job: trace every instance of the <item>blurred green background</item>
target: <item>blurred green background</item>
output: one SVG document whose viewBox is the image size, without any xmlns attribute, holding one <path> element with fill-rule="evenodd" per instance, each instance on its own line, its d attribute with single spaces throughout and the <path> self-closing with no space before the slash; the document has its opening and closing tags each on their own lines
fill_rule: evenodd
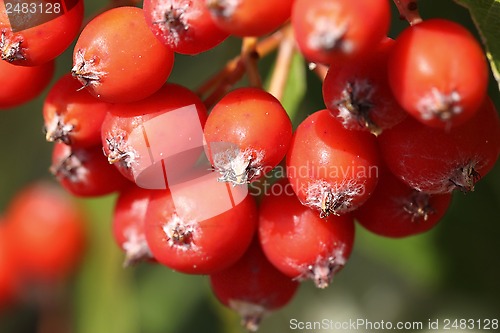
<svg viewBox="0 0 500 333">
<path fill-rule="evenodd" d="M 400 240 L 380 238 L 358 228 L 355 248 L 350 261 L 327 290 L 316 290 L 311 283 L 304 283 L 292 303 L 263 321 L 260 333 L 292 331 L 288 322 L 293 318 L 302 321 L 328 319 L 339 321 L 362 318 L 373 321 L 420 321 L 427 323 L 429 319 L 473 319 L 500 318 L 500 163 L 495 169 L 480 181 L 475 192 L 467 194 L 455 193 L 452 205 L 444 220 L 433 230 L 423 235 Z M 210 293 L 207 277 L 182 275 L 160 266 L 145 264 L 126 269 L 122 268 L 123 255 L 114 243 L 111 233 L 111 216 L 115 196 L 87 200 L 75 199 L 87 212 L 90 239 L 88 251 L 81 267 L 59 297 L 65 297 L 67 302 L 61 315 L 70 328 L 64 332 L 87 333 L 125 333 L 242 332 L 237 315 L 219 305 Z M 19 108 L 0 112 L 0 213 L 4 210 L 10 199 L 20 188 L 38 179 L 51 179 L 49 172 L 51 145 L 46 142 L 42 133 L 41 108 L 46 91 L 39 98 Z M 229 39 L 216 49 L 196 57 L 178 56 L 170 80 L 194 89 L 239 52 L 240 40 Z M 33 305 L 19 305 L 0 314 L 0 333 L 36 332 L 41 315 Z M 467 10 L 448 0 L 420 0 L 420 8 L 423 18 L 444 17 L 460 22 L 475 31 Z M 320 82 L 314 74 L 306 72 L 307 94 L 299 106 L 296 121 L 323 107 Z M 71 68 L 72 46 L 58 59 L 56 76 L 53 82 Z M 394 4 L 391 37 L 395 37 L 407 24 L 399 20 Z M 98 0 L 86 0 L 86 14 L 90 17 L 106 3 Z M 499 86 L 491 79 L 490 94 L 499 108 L 500 102 Z M 264 79 L 272 63 L 272 55 L 260 62 Z"/>
</svg>

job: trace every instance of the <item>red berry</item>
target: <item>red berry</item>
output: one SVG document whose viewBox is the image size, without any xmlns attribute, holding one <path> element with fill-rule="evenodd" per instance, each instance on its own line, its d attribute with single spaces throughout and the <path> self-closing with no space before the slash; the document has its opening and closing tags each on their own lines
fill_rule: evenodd
<svg viewBox="0 0 500 333">
<path fill-rule="evenodd" d="M 270 94 L 263 90 L 256 88 L 239 88 L 229 93 L 220 100 L 215 106 L 208 117 L 204 132 L 207 143 L 207 154 L 213 166 L 221 175 L 220 180 L 230 182 L 234 184 L 244 184 L 256 179 L 273 169 L 284 157 L 288 149 L 292 134 L 292 127 L 290 119 L 280 102 Z"/>
<path fill-rule="evenodd" d="M 320 216 L 337 215 L 353 211 L 366 201 L 373 191 L 377 183 L 379 160 L 378 151 L 374 136 L 366 132 L 346 130 L 327 110 L 321 110 L 311 115 L 299 125 L 294 135 L 287 157 L 287 176 L 294 190 L 301 202 L 307 206 L 320 211 Z"/>
<path fill-rule="evenodd" d="M 219 29 L 212 20 L 203 0 L 145 0 L 143 7 L 146 20 L 151 30 L 160 41 L 177 53 L 193 55 L 206 51 L 213 48 L 227 38 L 229 34 Z"/>
<path fill-rule="evenodd" d="M 168 182 L 175 182 L 187 172 L 192 169 L 203 152 L 203 129 L 206 119 L 206 109 L 199 97 L 186 88 L 173 84 L 166 84 L 163 88 L 153 95 L 141 101 L 127 104 L 115 104 L 104 120 L 102 127 L 102 141 L 104 152 L 109 162 L 114 164 L 126 178 L 136 183 L 141 187 L 153 189 L 164 189 L 168 186 Z"/>
<path fill-rule="evenodd" d="M 481 108 L 471 119 L 461 126 L 454 127 L 447 131 L 426 126 L 410 117 L 390 130 L 385 131 L 379 138 L 379 142 L 382 154 L 388 167 L 397 177 L 410 186 L 418 190 L 429 193 L 448 193 L 455 189 L 459 189 L 463 191 L 472 191 L 477 181 L 492 169 L 500 153 L 500 119 L 491 100 L 487 98 Z"/>
<path fill-rule="evenodd" d="M 210 12 L 214 21 L 220 28 L 233 35 L 242 37 L 249 36 L 261 36 L 272 32 L 285 22 L 290 17 L 293 0 L 275 0 L 271 1 L 263 0 L 204 0 Z"/>
<path fill-rule="evenodd" d="M 153 257 L 146 240 L 145 231 L 145 219 L 152 191 L 133 186 L 121 192 L 116 203 L 113 216 L 113 222 L 112 226 L 114 239 L 120 248 L 125 254 L 124 266 L 128 266 L 144 260 L 152 261 Z"/>
<path fill-rule="evenodd" d="M 233 187 L 224 183 L 217 182 L 214 172 L 204 176 L 185 183 L 178 184 L 168 190 L 158 191 L 151 196 L 146 217 L 146 238 L 152 253 L 158 262 L 180 272 L 192 274 L 211 274 L 226 268 L 235 263 L 244 253 L 250 244 L 256 228 L 257 220 L 257 211 L 254 198 L 250 196 L 245 187 Z"/>
<path fill-rule="evenodd" d="M 375 191 L 368 201 L 352 213 L 357 221 L 367 229 L 372 232 L 379 235 L 389 237 L 405 237 L 425 232 L 431 229 L 439 222 L 446 212 L 452 197 L 450 193 L 433 195 L 418 191 L 410 187 L 398 179 L 387 170 L 382 170 L 380 174 L 379 182 Z"/>
<path fill-rule="evenodd" d="M 106 158 L 103 154 L 101 146 L 82 148 L 71 147 L 62 143 L 55 143 L 52 156 L 52 165 L 49 169 L 63 187 L 69 192 L 74 195 L 84 197 L 93 197 L 106 195 L 124 188 L 131 183 L 120 174 L 116 168 L 109 164 Z"/>
<path fill-rule="evenodd" d="M 290 188 L 288 183 L 281 181 L 273 185 L 274 189 L 269 196 L 265 196 L 262 201 L 259 216 L 259 235 L 262 248 L 270 262 L 283 273 L 292 278 L 301 280 L 312 279 L 317 287 L 324 288 L 328 286 L 335 274 L 343 268 L 351 253 L 354 240 L 354 222 L 350 215 L 338 216 L 330 215 L 325 218 L 320 218 L 316 212 L 301 204 Z"/>
<path fill-rule="evenodd" d="M 82 213 L 68 197 L 56 187 L 48 183 L 36 183 L 21 190 L 14 198 L 7 208 L 6 219 L 11 237 L 16 240 L 15 249 L 15 257 L 25 278 L 34 282 L 53 282 L 67 277 L 75 268 L 82 256 L 85 242 L 85 228 Z"/>
<path fill-rule="evenodd" d="M 17 264 L 14 254 L 15 244 L 15 239 L 10 236 L 6 227 L 4 219 L 0 216 L 0 311 L 5 307 L 7 307 L 14 302 L 20 290 L 18 271 Z"/>
<path fill-rule="evenodd" d="M 28 67 L 12 65 L 5 61 L 0 61 L 0 109 L 5 109 L 17 106 L 27 102 L 38 96 L 49 84 L 53 76 L 55 69 L 55 64 L 53 60 L 39 66 Z"/>
<path fill-rule="evenodd" d="M 398 104 L 392 95 L 387 78 L 387 61 L 388 55 L 394 44 L 393 40 L 387 38 L 368 56 L 362 61 L 350 64 L 335 63 L 330 66 L 323 84 L 323 95 L 325 104 L 332 113 L 343 125 L 347 129 L 369 131 L 376 135 L 380 134 L 383 130 L 391 127 L 402 121 L 407 115 Z"/>
<path fill-rule="evenodd" d="M 405 110 L 422 123 L 435 127 L 448 128 L 462 124 L 472 117 L 479 108 L 485 98 L 488 80 L 488 68 L 482 48 L 469 31 L 458 24 L 444 19 L 429 19 L 408 28 L 396 39 L 396 44 L 390 57 L 388 70 L 390 84 L 395 97 Z"/>
<path fill-rule="evenodd" d="M 146 23 L 142 9 L 134 7 L 118 7 L 107 11 L 95 18 L 85 26 L 76 44 L 73 55 L 73 64 L 72 73 L 89 91 L 94 96 L 108 102 L 130 102 L 144 99 L 160 89 L 169 76 L 173 66 L 174 57 L 173 52 L 161 43 L 153 34 Z"/>
<path fill-rule="evenodd" d="M 94 146 L 101 143 L 101 127 L 105 116 L 111 105 L 101 101 L 92 96 L 88 91 L 80 89 L 82 85 L 69 74 L 66 74 L 58 80 L 51 89 L 44 102 L 43 109 L 43 114 L 45 125 L 46 139 L 51 142 L 55 141 L 80 147 Z"/>
<path fill-rule="evenodd" d="M 1 58 L 16 65 L 31 66 L 41 65 L 58 57 L 72 42 L 78 34 L 84 17 L 84 0 L 43 1 L 33 2 L 9 1 L 0 0 L 0 52 Z"/>
<path fill-rule="evenodd" d="M 390 8 L 388 0 L 295 0 L 293 7 L 291 20 L 295 33 L 295 37 L 299 47 L 306 58 L 313 62 L 328 64 L 334 64 L 340 60 L 352 59 L 367 56 L 386 35 L 389 29 L 390 17 Z"/>
<path fill-rule="evenodd" d="M 262 319 L 272 311 L 277 310 L 285 306 L 292 299 L 298 287 L 298 283 L 279 271 L 268 261 L 263 252 L 258 241 L 254 240 L 242 258 L 233 265 L 223 271 L 210 275 L 210 281 L 212 290 L 221 303 L 239 313 L 242 319 L 242 325 L 248 330 L 253 332 L 257 330 Z"/>
</svg>

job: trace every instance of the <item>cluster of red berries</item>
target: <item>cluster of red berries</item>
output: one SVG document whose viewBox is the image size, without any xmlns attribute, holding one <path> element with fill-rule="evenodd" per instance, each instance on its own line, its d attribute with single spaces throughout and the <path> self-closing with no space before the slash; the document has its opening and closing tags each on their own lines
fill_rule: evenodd
<svg viewBox="0 0 500 333">
<path fill-rule="evenodd" d="M 76 267 L 82 257 L 85 247 L 86 239 L 85 220 L 81 210 L 63 190 L 53 184 L 45 182 L 38 182 L 28 186 L 17 193 L 8 205 L 5 214 L 0 217 L 0 309 L 20 301 L 37 302 L 37 294 L 45 294 L 69 277 Z"/>
<path fill-rule="evenodd" d="M 312 279 L 317 287 L 325 288 L 346 263 L 353 248 L 355 220 L 374 233 L 390 237 L 405 237 L 429 230 L 445 215 L 453 190 L 472 191 L 477 181 L 491 170 L 500 154 L 500 119 L 486 92 L 489 68 L 480 45 L 464 27 L 441 18 L 415 22 L 394 40 L 387 37 L 391 17 L 389 0 L 144 0 L 143 8 L 121 7 L 108 10 L 88 22 L 79 35 L 74 49 L 72 70 L 50 89 L 43 108 L 47 141 L 55 142 L 51 171 L 67 190 L 77 196 L 99 196 L 119 191 L 113 222 L 114 238 L 126 254 L 126 264 L 144 260 L 161 263 L 181 273 L 209 275 L 214 293 L 222 303 L 241 313 L 246 327 L 254 331 L 265 313 L 283 306 L 293 297 L 300 281 Z M 3 0 L 0 9 L 0 48 L 10 93 L 0 92 L 0 106 L 7 107 L 22 102 L 12 99 L 13 92 L 28 83 L 17 83 L 18 71 L 32 71 L 35 77 L 22 101 L 29 99 L 43 88 L 53 61 L 76 37 L 84 3 L 79 0 L 54 20 L 20 31 L 13 29 Z M 314 66 L 327 69 L 323 85 L 324 109 L 311 114 L 292 132 L 292 122 L 279 100 L 258 86 L 253 65 L 260 54 L 255 39 L 281 29 L 280 39 L 291 37 L 304 57 Z M 166 82 L 173 67 L 175 53 L 194 55 L 214 48 L 230 35 L 244 38 L 245 49 L 236 65 L 214 79 L 216 103 L 210 103 L 183 86 Z M 226 93 L 237 80 L 240 66 L 247 70 L 255 87 L 239 88 Z M 409 10 L 415 10 L 413 1 L 406 1 Z M 36 34 L 45 34 L 51 38 L 37 39 Z M 283 178 L 269 186 L 270 178 Z"/>
</svg>

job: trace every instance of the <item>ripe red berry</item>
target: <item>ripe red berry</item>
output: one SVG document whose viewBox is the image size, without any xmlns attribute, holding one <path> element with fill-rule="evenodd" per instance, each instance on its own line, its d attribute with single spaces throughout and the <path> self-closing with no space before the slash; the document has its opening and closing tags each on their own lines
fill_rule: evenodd
<svg viewBox="0 0 500 333">
<path fill-rule="evenodd" d="M 377 44 L 385 37 L 389 29 L 390 17 L 390 8 L 388 0 L 295 0 L 293 7 L 291 20 L 295 33 L 295 37 L 301 51 L 309 61 L 327 64 L 333 64 L 339 61 L 367 56 L 375 49 Z"/>
<path fill-rule="evenodd" d="M 203 128 L 207 115 L 206 109 L 200 98 L 188 89 L 174 84 L 167 84 L 153 95 L 141 101 L 125 104 L 115 104 L 106 117 L 102 126 L 102 143 L 104 152 L 109 162 L 115 165 L 126 178 L 136 183 L 141 187 L 153 189 L 163 189 L 167 187 L 169 181 L 174 181 L 180 177 L 188 170 L 192 169 L 203 152 Z"/>
<path fill-rule="evenodd" d="M 143 261 L 150 261 L 154 260 L 146 240 L 145 231 L 145 219 L 150 198 L 152 191 L 140 188 L 135 186 L 131 186 L 120 193 L 115 206 L 113 217 L 112 229 L 115 242 L 125 254 L 124 267 Z"/>
<path fill-rule="evenodd" d="M 233 265 L 226 269 L 217 273 L 210 275 L 210 280 L 212 291 L 221 303 L 235 311 L 241 316 L 243 326 L 249 331 L 257 331 L 261 320 L 271 312 L 283 307 L 288 304 L 295 294 L 299 284 L 279 271 L 268 261 L 263 252 L 257 239 L 255 239 L 250 246 L 242 258 Z"/>
<path fill-rule="evenodd" d="M 212 20 L 203 0 L 145 0 L 143 5 L 146 21 L 154 34 L 160 41 L 177 53 L 194 55 L 211 49 L 220 43 L 230 35 L 218 28 Z"/>
<path fill-rule="evenodd" d="M 39 66 L 27 67 L 13 65 L 5 61 L 0 61 L 0 109 L 5 109 L 14 107 L 30 101 L 39 95 L 49 84 L 53 76 L 55 68 L 55 64 L 53 60 Z"/>
<path fill-rule="evenodd" d="M 16 240 L 15 255 L 24 278 L 34 282 L 54 282 L 67 277 L 75 268 L 82 256 L 85 242 L 85 229 L 82 214 L 78 207 L 60 189 L 49 183 L 37 183 L 29 186 L 17 193 L 7 208 L 6 219 L 11 237 Z"/>
<path fill-rule="evenodd" d="M 500 119 L 491 100 L 487 98 L 478 112 L 465 124 L 452 128 L 448 131 L 427 126 L 410 117 L 401 123 L 383 133 L 379 138 L 379 142 L 382 154 L 388 167 L 397 177 L 410 186 L 418 190 L 429 193 L 448 193 L 455 189 L 463 191 L 472 191 L 477 181 L 492 169 L 500 153 Z"/>
<path fill-rule="evenodd" d="M 20 290 L 20 283 L 18 273 L 17 263 L 14 255 L 15 239 L 11 237 L 5 224 L 3 217 L 0 217 L 0 311 L 13 303 L 16 299 Z"/>
<path fill-rule="evenodd" d="M 378 136 L 383 130 L 391 127 L 402 121 L 408 115 L 398 104 L 392 95 L 387 78 L 387 60 L 389 53 L 394 45 L 394 41 L 388 38 L 381 42 L 371 54 L 362 61 L 350 64 L 335 63 L 330 66 L 323 84 L 323 96 L 325 104 L 335 117 L 347 129 L 369 131 Z"/>
<path fill-rule="evenodd" d="M 68 48 L 79 32 L 84 16 L 84 0 L 72 0 L 33 2 L 7 1 L 0 0 L 0 54 L 2 59 L 16 65 L 29 66 L 41 65 L 54 59 L 61 54 Z"/>
<path fill-rule="evenodd" d="M 204 0 L 210 12 L 215 23 L 223 30 L 233 35 L 242 37 L 249 36 L 261 36 L 270 33 L 275 30 L 286 21 L 290 18 L 293 0 L 275 0 L 271 1 L 263 0 Z"/>
<path fill-rule="evenodd" d="M 73 57 L 73 64 L 72 73 L 91 94 L 107 102 L 129 102 L 141 100 L 151 95 L 162 87 L 169 76 L 172 69 L 174 58 L 173 52 L 161 43 L 153 34 L 146 23 L 142 9 L 134 7 L 118 7 L 107 11 L 98 16 L 85 26 L 75 46 Z"/>
<path fill-rule="evenodd" d="M 266 91 L 256 88 L 246 88 L 237 89 L 227 94 L 216 104 L 208 117 L 204 132 L 207 144 L 207 155 L 215 170 L 221 173 L 220 181 L 229 181 L 234 184 L 244 184 L 256 179 L 273 169 L 284 157 L 288 149 L 292 134 L 292 126 L 288 115 L 279 101 Z"/>
<path fill-rule="evenodd" d="M 122 189 L 131 184 L 128 180 L 122 176 L 116 168 L 109 164 L 106 158 L 103 154 L 101 146 L 78 148 L 66 145 L 62 143 L 55 143 L 52 156 L 52 163 L 50 170 L 59 182 L 67 191 L 76 196 L 87 197 L 95 197 L 109 194 Z"/>
<path fill-rule="evenodd" d="M 101 127 L 105 116 L 111 105 L 101 101 L 92 96 L 88 91 L 79 89 L 81 88 L 81 84 L 70 75 L 72 74 L 66 74 L 59 79 L 49 92 L 44 102 L 43 108 L 44 126 L 47 141 L 52 142 L 60 142 L 77 147 L 85 147 L 97 145 L 101 143 Z"/>
<path fill-rule="evenodd" d="M 433 195 L 418 191 L 410 187 L 398 179 L 387 170 L 383 169 L 380 173 L 380 177 L 378 185 L 370 199 L 354 212 L 353 215 L 360 224 L 370 231 L 381 236 L 392 237 L 405 237 L 425 232 L 434 227 L 441 219 L 445 214 L 450 203 L 452 196 L 450 193 Z"/>
<path fill-rule="evenodd" d="M 353 219 L 350 215 L 338 216 L 330 215 L 325 218 L 320 218 L 316 212 L 300 203 L 287 182 L 281 181 L 273 185 L 274 189 L 269 196 L 265 196 L 262 200 L 259 215 L 259 236 L 263 251 L 271 263 L 282 272 L 288 276 L 300 280 L 311 279 L 317 287 L 324 288 L 328 286 L 335 274 L 343 268 L 351 253 L 354 240 L 354 224 Z"/>
<path fill-rule="evenodd" d="M 449 129 L 450 127 L 462 124 L 472 117 L 479 108 L 485 98 L 488 80 L 488 68 L 482 48 L 469 31 L 457 23 L 442 19 L 429 19 L 408 28 L 396 38 L 396 44 L 390 57 L 388 71 L 390 85 L 395 97 L 405 110 L 422 123 L 430 126 Z"/>
<path fill-rule="evenodd" d="M 156 191 L 151 197 L 146 216 L 146 238 L 150 249 L 157 261 L 176 271 L 191 274 L 211 274 L 226 268 L 233 264 L 242 257 L 251 242 L 257 223 L 257 210 L 254 198 L 250 196 L 245 187 L 233 187 L 225 183 L 217 182 L 215 173 L 210 173 L 204 176 L 185 183 L 178 184 L 168 190 Z"/>
<path fill-rule="evenodd" d="M 327 216 L 331 214 L 340 215 L 354 210 L 366 201 L 375 188 L 378 178 L 379 156 L 374 136 L 366 132 L 346 130 L 327 110 L 322 110 L 312 114 L 298 126 L 293 138 L 287 157 L 287 175 L 291 185 L 301 202 L 305 205 L 319 211 L 321 216 Z"/>
</svg>

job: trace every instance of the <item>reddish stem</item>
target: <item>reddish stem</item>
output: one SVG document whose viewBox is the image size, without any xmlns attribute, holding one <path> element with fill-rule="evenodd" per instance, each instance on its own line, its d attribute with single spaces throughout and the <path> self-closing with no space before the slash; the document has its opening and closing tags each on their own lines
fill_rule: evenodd
<svg viewBox="0 0 500 333">
<path fill-rule="evenodd" d="M 252 40 L 248 40 L 243 45 L 241 54 L 232 59 L 218 72 L 201 85 L 195 92 L 202 97 L 207 94 L 210 94 L 205 100 L 205 105 L 210 108 L 235 84 L 242 79 L 245 72 L 249 74 L 251 85 L 260 86 L 260 77 L 257 70 L 257 60 L 271 53 L 278 47 L 285 36 L 283 30 L 287 28 L 284 27 L 273 34 L 259 41 Z"/>
<path fill-rule="evenodd" d="M 419 13 L 418 8 L 417 0 L 393 0 L 396 5 L 400 13 L 401 19 L 403 19 L 407 20 L 410 24 L 410 25 L 414 25 L 419 23 L 423 20 L 422 19 Z"/>
<path fill-rule="evenodd" d="M 309 69 L 313 71 L 319 78 L 323 83 L 329 68 L 327 65 L 321 64 L 312 63 L 309 65 Z"/>
<path fill-rule="evenodd" d="M 256 50 L 257 46 L 257 38 L 253 37 L 247 37 L 243 39 L 242 51 L 241 53 L 243 62 L 244 62 L 249 81 L 252 86 L 260 88 L 262 84 L 259 71 L 258 70 L 258 65 L 259 55 Z"/>
<path fill-rule="evenodd" d="M 283 97 L 283 96 L 287 80 L 288 80 L 291 62 L 294 54 L 295 46 L 294 36 L 291 26 L 284 31 L 286 37 L 281 41 L 276 60 L 274 70 L 272 75 L 270 84 L 269 88 L 269 92 L 280 101 Z"/>
</svg>

